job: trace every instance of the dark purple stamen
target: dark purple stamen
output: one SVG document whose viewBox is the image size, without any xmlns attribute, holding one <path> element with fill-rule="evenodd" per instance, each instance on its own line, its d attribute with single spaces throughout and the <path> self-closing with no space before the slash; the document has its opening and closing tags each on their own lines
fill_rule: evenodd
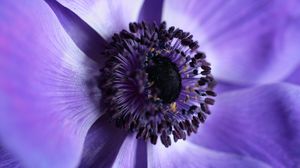
<svg viewBox="0 0 300 168">
<path fill-rule="evenodd" d="M 184 139 L 193 132 L 196 133 L 200 123 L 203 123 L 210 112 L 208 106 L 214 104 L 213 97 L 217 95 L 213 91 L 216 82 L 211 74 L 210 64 L 205 60 L 206 56 L 203 52 L 198 51 L 199 46 L 197 41 L 193 41 L 193 36 L 189 33 L 174 27 L 167 28 L 165 21 L 158 25 L 141 22 L 141 23 L 129 23 L 129 31 L 123 30 L 118 34 L 114 34 L 111 42 L 103 54 L 109 58 L 105 66 L 102 70 L 102 77 L 99 81 L 99 86 L 102 91 L 102 101 L 105 112 L 111 115 L 117 127 L 123 128 L 128 131 L 136 133 L 136 137 L 139 139 L 149 140 L 152 144 L 156 144 L 158 139 L 167 147 L 171 145 L 171 137 L 175 142 L 180 139 Z"/>
</svg>

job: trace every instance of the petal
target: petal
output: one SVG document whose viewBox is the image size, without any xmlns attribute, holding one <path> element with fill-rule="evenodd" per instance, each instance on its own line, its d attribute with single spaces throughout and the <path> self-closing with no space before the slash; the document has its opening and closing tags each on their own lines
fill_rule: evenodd
<svg viewBox="0 0 300 168">
<path fill-rule="evenodd" d="M 147 167 L 147 142 L 146 142 L 142 140 L 138 140 L 138 142 L 136 157 L 137 158 L 139 159 L 136 159 L 135 168 L 138 168 Z"/>
<path fill-rule="evenodd" d="M 21 167 L 20 163 L 18 162 L 14 156 L 0 145 L 0 167 L 3 168 L 17 168 Z"/>
<path fill-rule="evenodd" d="M 143 21 L 152 23 L 153 22 L 160 23 L 161 21 L 162 14 L 163 0 L 145 0 L 142 7 L 140 12 L 139 15 L 139 22 Z M 156 12 L 153 12 L 154 11 Z"/>
<path fill-rule="evenodd" d="M 18 1 L 1 0 L 0 5 L 0 96 L 1 101 L 0 106 L 0 137 L 1 141 L 5 147 L 18 157 L 24 166 L 29 167 L 55 167 L 62 168 L 75 167 L 79 162 L 85 136 L 92 123 L 97 119 L 100 114 L 98 111 L 98 101 L 100 94 L 95 85 L 94 78 L 98 69 L 95 63 L 85 56 L 76 46 L 60 24 L 50 7 L 43 1 Z"/>
<path fill-rule="evenodd" d="M 91 128 L 88 133 L 84 145 L 84 149 L 81 162 L 79 167 L 85 168 L 86 167 L 111 167 L 113 164 L 123 143 L 131 143 L 130 140 L 124 141 L 127 135 L 125 131 L 121 129 L 115 127 L 114 123 L 108 122 L 112 120 L 106 115 L 101 116 Z M 133 145 L 135 144 L 130 144 Z"/>
<path fill-rule="evenodd" d="M 299 51 L 296 45 L 300 43 L 299 32 L 299 13 L 294 13 L 299 10 L 300 4 L 293 4 L 294 0 L 283 1 L 277 0 L 262 0 L 258 1 L 246 0 L 242 1 L 238 0 L 227 1 L 217 0 L 213 0 L 208 2 L 203 0 L 185 1 L 185 2 L 177 0 L 171 1 L 165 0 L 163 18 L 170 25 L 174 25 L 191 32 L 198 40 L 203 51 L 207 53 L 208 59 L 213 64 L 213 74 L 219 79 L 230 82 L 249 84 L 258 83 L 270 83 L 284 79 L 300 62 Z"/>
<path fill-rule="evenodd" d="M 259 161 L 246 156 L 241 156 L 233 154 L 221 152 L 217 152 L 194 144 L 189 142 L 183 141 L 171 144 L 173 145 L 169 148 L 166 148 L 160 143 L 157 145 L 148 144 L 148 168 L 155 168 L 159 167 L 164 168 L 179 168 L 183 167 L 188 168 L 206 167 L 235 168 L 265 168 L 269 167 L 269 166 Z"/>
<path fill-rule="evenodd" d="M 296 70 L 295 68 L 295 71 L 288 76 L 285 80 L 287 82 L 295 84 L 300 85 L 300 77 L 299 79 L 300 73 L 300 64 Z"/>
<path fill-rule="evenodd" d="M 296 24 L 294 24 L 293 31 L 291 31 L 295 33 L 290 33 L 290 34 L 289 38 L 295 40 L 293 41 L 291 40 L 290 44 L 289 44 L 291 48 L 290 52 L 292 52 L 296 53 L 299 57 L 300 53 L 300 48 L 298 47 L 300 36 L 300 11 L 299 9 L 300 5 L 300 1 L 295 0 L 293 4 L 289 5 L 291 6 L 291 15 L 293 15 L 295 19 L 291 21 L 298 23 Z M 286 78 L 286 81 L 289 82 L 294 83 L 299 85 L 300 83 L 299 74 L 300 76 L 300 63 L 298 63 L 298 65 L 296 69 Z"/>
<path fill-rule="evenodd" d="M 189 139 L 193 142 L 211 149 L 239 154 L 256 158 L 275 167 L 299 167 L 300 163 L 300 133 L 300 106 L 299 102 L 300 96 L 300 87 L 289 84 L 275 84 L 226 93 L 217 97 L 216 104 L 212 109 L 212 115 L 208 117 L 206 123 L 200 128 L 198 133 Z"/>
<path fill-rule="evenodd" d="M 130 22 L 137 21 L 139 12 L 143 3 L 143 0 L 137 0 L 128 4 L 129 1 L 117 0 L 57 0 L 62 4 L 73 11 L 85 21 L 93 28 L 103 37 L 106 39 L 110 39 L 113 34 L 122 30 L 123 29 L 127 29 Z"/>
<path fill-rule="evenodd" d="M 218 95 L 226 92 L 238 90 L 243 89 L 251 86 L 247 85 L 244 85 L 232 83 L 227 82 L 220 80 L 219 81 L 218 79 L 217 84 L 215 88 L 215 91 Z"/>
<path fill-rule="evenodd" d="M 135 165 L 136 159 L 140 156 L 136 156 L 137 144 L 138 141 L 137 140 L 133 134 L 129 135 L 128 135 L 123 143 L 115 160 L 113 164 L 112 168 L 121 168 L 119 167 L 126 168 L 133 168 Z"/>
<path fill-rule="evenodd" d="M 89 131 L 85 141 L 84 150 L 81 162 L 80 167 L 107 167 L 120 168 L 118 167 L 130 168 L 134 167 L 138 168 L 142 167 L 146 167 L 147 162 L 146 147 L 146 142 L 142 141 L 136 139 L 134 134 L 127 134 L 123 129 L 116 128 L 114 124 L 110 122 L 111 120 L 108 115 L 104 115 L 95 123 Z"/>
<path fill-rule="evenodd" d="M 99 66 L 103 66 L 105 59 L 104 57 L 101 57 L 101 53 L 102 53 L 106 45 L 107 45 L 105 40 L 92 28 L 74 13 L 60 4 L 56 1 L 52 0 L 45 0 L 48 4 L 53 10 L 58 18 L 60 22 L 68 34 L 79 48 L 90 58 L 99 64 Z"/>
</svg>

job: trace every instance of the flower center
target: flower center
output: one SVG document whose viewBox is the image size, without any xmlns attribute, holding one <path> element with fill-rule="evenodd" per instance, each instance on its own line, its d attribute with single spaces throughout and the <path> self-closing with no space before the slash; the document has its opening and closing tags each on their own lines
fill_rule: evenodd
<svg viewBox="0 0 300 168">
<path fill-rule="evenodd" d="M 175 142 L 180 139 L 184 139 L 193 132 L 196 133 L 199 125 L 205 121 L 206 117 L 210 112 L 207 106 L 215 103 L 213 97 L 217 95 L 213 90 L 216 82 L 211 74 L 210 64 L 205 59 L 206 55 L 198 50 L 199 47 L 198 42 L 193 40 L 193 36 L 189 33 L 174 27 L 166 28 L 165 21 L 158 25 L 143 22 L 141 23 L 130 23 L 129 28 L 130 32 L 123 30 L 119 33 L 113 35 L 111 43 L 107 47 L 103 54 L 109 58 L 104 68 L 101 70 L 102 74 L 99 80 L 99 86 L 102 92 L 102 102 L 105 112 L 109 114 L 117 127 L 122 128 L 127 131 L 136 134 L 137 139 L 150 140 L 151 144 L 156 144 L 158 137 L 166 147 L 171 146 L 171 137 Z"/>
<path fill-rule="evenodd" d="M 151 63 L 152 64 L 147 67 L 146 71 L 148 74 L 148 80 L 153 83 L 154 89 L 157 90 L 158 97 L 166 104 L 174 102 L 178 97 L 180 93 L 181 89 L 181 79 L 178 68 L 177 68 L 176 64 L 172 63 L 171 60 L 166 57 L 161 56 L 157 56 L 152 59 L 151 58 Z"/>
</svg>

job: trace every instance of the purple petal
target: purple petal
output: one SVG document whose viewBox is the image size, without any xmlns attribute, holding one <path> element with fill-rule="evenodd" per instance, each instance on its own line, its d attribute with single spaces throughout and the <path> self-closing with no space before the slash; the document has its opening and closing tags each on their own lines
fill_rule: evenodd
<svg viewBox="0 0 300 168">
<path fill-rule="evenodd" d="M 0 144 L 0 167 L 3 168 L 21 168 L 21 165 L 20 164 L 12 154 L 5 149 Z"/>
<path fill-rule="evenodd" d="M 163 4 L 163 0 L 144 0 L 144 2 L 139 14 L 139 22 L 145 21 L 146 22 L 152 23 L 153 22 L 159 23 L 161 22 L 162 12 Z"/>
<path fill-rule="evenodd" d="M 238 90 L 243 89 L 251 86 L 247 85 L 244 85 L 232 83 L 226 82 L 220 80 L 216 82 L 218 83 L 217 84 L 215 88 L 215 92 L 218 94 L 221 94 L 226 92 Z"/>
<path fill-rule="evenodd" d="M 239 154 L 256 158 L 275 167 L 300 167 L 300 155 L 299 151 L 300 147 L 300 106 L 299 102 L 300 96 L 300 87 L 288 84 L 273 84 L 250 89 L 245 89 L 241 91 L 236 91 L 224 94 L 217 97 L 216 104 L 212 109 L 212 115 L 207 120 L 205 124 L 200 128 L 198 133 L 190 138 L 193 142 L 211 149 Z"/>
<path fill-rule="evenodd" d="M 96 122 L 91 128 L 88 133 L 84 144 L 84 148 L 81 162 L 79 167 L 110 167 L 112 166 L 125 139 L 127 135 L 125 131 L 116 127 L 113 123 L 110 123 L 111 119 L 106 115 L 105 115 L 100 118 Z M 126 143 L 131 143 L 127 141 Z"/>
<path fill-rule="evenodd" d="M 87 58 L 82 51 L 78 49 L 72 40 L 64 30 L 50 7 L 43 1 L 30 1 L 22 2 L 3 0 L 0 3 L 0 97 L 1 101 L 0 106 L 0 138 L 6 148 L 19 158 L 24 166 L 31 167 L 62 167 L 66 168 L 71 167 L 75 167 L 79 162 L 85 136 L 90 127 L 100 114 L 98 106 L 98 101 L 100 94 L 96 89 L 94 79 L 94 75 L 98 70 L 94 62 Z"/>
<path fill-rule="evenodd" d="M 115 160 L 113 164 L 112 168 L 121 168 L 119 167 L 126 168 L 133 168 L 135 165 L 137 159 L 139 159 L 139 156 L 136 155 L 137 145 L 138 140 L 137 140 L 133 134 L 129 135 L 128 135 L 123 143 Z"/>
<path fill-rule="evenodd" d="M 52 9 L 58 18 L 60 22 L 66 31 L 78 47 L 90 58 L 99 64 L 99 66 L 103 66 L 105 59 L 106 58 L 100 56 L 107 44 L 106 42 L 99 34 L 80 18 L 75 14 L 71 11 L 60 4 L 56 1 L 50 0 L 46 0 L 46 1 Z"/>
<path fill-rule="evenodd" d="M 147 142 L 146 142 L 142 140 L 136 140 L 138 141 L 136 154 L 137 160 L 136 158 L 135 168 L 147 167 Z"/>
<path fill-rule="evenodd" d="M 166 148 L 160 143 L 157 145 L 148 144 L 148 168 L 155 168 L 159 167 L 172 168 L 179 168 L 186 167 L 184 168 L 206 167 L 239 168 L 265 168 L 269 167 L 269 166 L 259 161 L 247 156 L 241 156 L 234 154 L 214 151 L 194 144 L 189 142 L 181 141 L 174 144 L 174 142 L 170 148 Z"/>
<path fill-rule="evenodd" d="M 300 66 L 299 64 L 298 68 L 285 79 L 286 82 L 293 83 L 299 85 L 300 85 L 300 77 L 299 79 L 300 73 Z"/>
<path fill-rule="evenodd" d="M 89 131 L 85 142 L 84 149 L 81 162 L 80 167 L 107 167 L 120 168 L 118 167 L 128 168 L 137 167 L 135 168 L 145 167 L 147 163 L 146 156 L 146 146 L 145 142 L 136 139 L 135 134 L 129 134 L 123 130 L 116 127 L 111 121 L 108 115 L 104 115 L 93 125 Z"/>
<path fill-rule="evenodd" d="M 299 51 L 298 45 L 300 42 L 299 13 L 295 12 L 300 8 L 300 4 L 294 4 L 295 0 L 282 1 L 280 0 L 262 0 L 258 1 L 246 0 L 242 1 L 238 0 L 227 1 L 217 0 L 213 0 L 208 2 L 203 0 L 183 1 L 176 0 L 174 1 L 165 1 L 164 7 L 163 20 L 167 21 L 169 25 L 174 25 L 191 32 L 199 41 L 202 50 L 208 54 L 208 60 L 213 64 L 213 73 L 219 79 L 230 82 L 251 84 L 256 83 L 270 83 L 284 79 L 290 73 L 291 73 L 300 62 Z"/>
<path fill-rule="evenodd" d="M 106 39 L 110 39 L 113 34 L 122 30 L 123 29 L 127 29 L 129 22 L 137 21 L 139 12 L 141 8 L 143 0 L 139 0 L 132 2 L 125 1 L 121 0 L 66 0 L 57 0 L 62 4 L 73 11 L 79 16 L 93 28 L 103 37 Z"/>
</svg>

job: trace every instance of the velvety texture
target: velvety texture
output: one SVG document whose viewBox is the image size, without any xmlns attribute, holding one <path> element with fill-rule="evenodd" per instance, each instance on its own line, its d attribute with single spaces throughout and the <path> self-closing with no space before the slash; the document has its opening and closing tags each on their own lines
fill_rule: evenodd
<svg viewBox="0 0 300 168">
<path fill-rule="evenodd" d="M 262 0 L 258 1 L 246 0 L 241 1 L 239 0 L 226 1 L 220 0 L 212 0 L 208 2 L 204 0 L 195 0 L 183 2 L 179 0 L 166 0 L 164 5 L 163 14 L 163 20 L 168 21 L 168 24 L 177 26 L 192 33 L 200 43 L 200 48 L 209 55 L 208 59 L 212 64 L 215 77 L 228 82 L 249 84 L 257 84 L 277 82 L 284 79 L 288 75 L 298 66 L 300 61 L 298 44 L 300 43 L 299 24 L 299 13 L 294 11 L 298 11 L 300 4 L 295 0 L 284 1 L 278 0 Z"/>
<path fill-rule="evenodd" d="M 18 161 L 14 155 L 13 155 L 2 146 L 0 146 L 0 167 L 3 168 L 21 168 L 20 162 Z"/>
<path fill-rule="evenodd" d="M 162 14 L 162 9 L 164 2 L 163 0 L 144 0 L 144 2 L 140 12 L 139 15 L 138 21 L 141 22 L 143 21 L 148 22 L 156 22 L 157 24 L 161 22 Z"/>
<path fill-rule="evenodd" d="M 128 29 L 129 22 L 133 22 L 138 20 L 138 14 L 143 4 L 143 0 L 136 0 L 132 2 L 121 0 L 58 0 L 61 4 L 70 9 L 79 16 L 85 21 L 93 28 L 105 39 L 110 39 L 113 34 L 122 30 L 123 29 Z"/>
<path fill-rule="evenodd" d="M 199 130 L 198 134 L 192 136 L 189 140 L 199 145 L 213 149 L 253 157 L 268 163 L 273 167 L 300 167 L 300 129 L 299 125 L 300 119 L 300 106 L 299 102 L 300 96 L 300 86 L 289 84 L 273 84 L 258 87 L 225 93 L 217 97 L 217 101 L 216 105 L 212 107 L 213 114 L 208 118 L 206 122 Z"/>
<path fill-rule="evenodd" d="M 126 133 L 122 130 L 117 128 L 111 123 L 109 118 L 105 115 L 96 121 L 89 131 L 85 141 L 84 148 L 82 155 L 81 162 L 79 167 L 110 167 L 113 165 L 116 158 L 124 140 L 126 139 Z"/>
<path fill-rule="evenodd" d="M 293 83 L 299 85 L 300 85 L 300 80 L 299 76 L 300 72 L 300 64 L 295 71 L 288 76 L 285 80 L 286 82 Z"/>
<path fill-rule="evenodd" d="M 79 162 L 85 136 L 88 130 L 100 114 L 98 110 L 99 106 L 97 102 L 100 95 L 95 86 L 93 73 L 97 71 L 96 64 L 86 57 L 82 51 L 78 49 L 74 43 L 62 27 L 50 7 L 43 1 L 36 2 L 30 1 L 23 2 L 11 1 L 1 1 L 0 10 L 0 42 L 0 92 L 1 102 L 0 107 L 1 111 L 0 116 L 0 133 L 1 141 L 13 154 L 18 155 L 23 164 L 29 167 L 74 167 Z"/>
<path fill-rule="evenodd" d="M 72 11 L 69 9 L 60 4 L 59 2 L 51 0 L 46 1 L 56 15 L 64 29 L 74 42 L 85 54 L 87 56 L 93 60 L 94 61 L 98 63 L 98 66 L 103 66 L 103 65 L 106 60 L 106 59 L 100 56 L 102 52 L 107 44 L 107 42 L 91 27 L 83 20 Z"/>
<path fill-rule="evenodd" d="M 0 167 L 39 167 L 43 168 L 104 167 L 117 167 L 134 168 L 147 167 L 185 167 L 189 168 L 200 167 L 235 167 L 239 168 L 300 167 L 300 103 L 299 69 L 300 65 L 300 0 L 262 0 L 258 1 L 244 0 L 212 0 L 208 1 L 200 0 L 183 1 L 175 0 L 136 1 L 116 0 L 70 0 L 22 1 L 0 0 Z M 128 23 L 139 20 L 156 21 L 165 20 L 168 26 L 176 26 L 192 33 L 199 42 L 201 50 L 207 54 L 208 61 L 212 63 L 213 72 L 218 82 L 216 90 L 218 94 L 216 105 L 211 108 L 212 113 L 204 124 L 200 126 L 198 133 L 166 148 L 160 143 L 153 145 L 136 139 L 135 135 L 116 128 L 110 119 L 101 110 L 100 102 L 101 93 L 96 86 L 96 78 L 99 74 L 99 69 L 106 59 L 97 57 L 115 32 L 128 28 Z"/>
<path fill-rule="evenodd" d="M 239 155 L 230 153 L 224 153 L 219 151 L 215 151 L 201 146 L 198 146 L 192 143 L 184 141 L 180 141 L 175 144 L 173 144 L 171 148 L 165 148 L 163 145 L 159 144 L 155 146 L 151 144 L 148 145 L 148 168 L 155 168 L 160 167 L 177 168 L 186 167 L 191 168 L 204 167 L 202 168 L 210 167 L 233 168 L 231 167 L 242 168 L 270 168 L 270 166 L 258 160 L 256 160 L 248 156 Z"/>
<path fill-rule="evenodd" d="M 129 135 L 124 141 L 114 162 L 112 168 L 117 168 L 121 167 L 126 168 L 132 168 L 135 166 L 137 158 L 138 160 L 140 156 L 136 155 L 137 147 L 137 141 L 134 135 Z"/>
</svg>

